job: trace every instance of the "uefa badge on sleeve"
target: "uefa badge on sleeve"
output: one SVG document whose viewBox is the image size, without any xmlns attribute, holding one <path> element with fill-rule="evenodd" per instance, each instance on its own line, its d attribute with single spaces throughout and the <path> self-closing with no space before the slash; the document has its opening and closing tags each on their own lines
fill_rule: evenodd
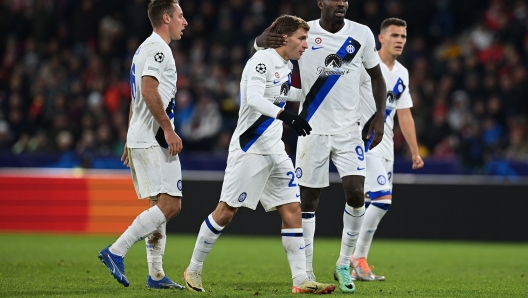
<svg viewBox="0 0 528 298">
<path fill-rule="evenodd" d="M 155 54 L 154 59 L 156 62 L 160 63 L 164 61 L 164 54 L 161 52 L 159 52 Z"/>
<path fill-rule="evenodd" d="M 263 74 L 265 73 L 267 69 L 265 64 L 261 63 L 259 63 L 256 67 L 255 69 L 258 73 Z"/>
</svg>

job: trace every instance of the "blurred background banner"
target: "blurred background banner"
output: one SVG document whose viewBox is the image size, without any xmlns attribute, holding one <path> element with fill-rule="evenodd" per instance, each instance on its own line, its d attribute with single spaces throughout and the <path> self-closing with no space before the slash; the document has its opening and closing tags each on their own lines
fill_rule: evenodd
<svg viewBox="0 0 528 298">
<path fill-rule="evenodd" d="M 138 46 L 152 31 L 146 12 L 148 0 L 7 0 L 0 3 L 0 167 L 58 167 L 117 168 L 126 138 L 128 110 L 130 101 L 129 73 L 131 60 Z M 408 22 L 408 42 L 400 62 L 409 69 L 413 108 L 421 153 L 427 163 L 425 169 L 415 173 L 456 174 L 478 174 L 508 176 L 528 175 L 528 122 L 527 77 L 528 55 L 528 6 L 525 0 L 429 0 L 350 0 L 347 18 L 368 25 L 377 36 L 381 21 L 387 17 L 400 17 Z M 188 169 L 218 170 L 225 161 L 229 140 L 237 122 L 239 82 L 242 70 L 255 37 L 280 14 L 295 14 L 307 20 L 318 19 L 320 14 L 315 1 L 297 0 L 266 1 L 262 0 L 182 0 L 181 5 L 189 24 L 181 41 L 171 43 L 178 70 L 175 125 L 185 145 L 182 159 Z M 396 123 L 395 136 L 396 172 L 409 172 L 410 166 L 408 148 Z M 286 126 L 283 140 L 290 155 L 295 152 L 296 134 Z M 297 69 L 292 83 L 300 85 Z M 288 110 L 297 111 L 297 104 L 288 104 Z"/>
<path fill-rule="evenodd" d="M 528 223 L 525 213 L 528 208 L 528 201 L 525 197 L 528 186 L 528 178 L 519 178 L 514 181 L 488 176 L 472 176 L 418 175 L 402 174 L 395 177 L 394 193 L 398 198 L 384 220 L 388 222 L 379 227 L 376 236 L 383 238 L 438 240 L 519 241 L 528 241 L 528 234 L 524 230 Z M 3 169 L 0 173 L 0 232 L 28 232 L 94 234 L 118 234 L 125 230 L 139 213 L 148 208 L 148 200 L 138 200 L 129 173 L 123 170 Z M 224 172 L 217 171 L 183 171 L 183 212 L 167 223 L 167 232 L 195 234 L 203 221 L 215 207 L 219 199 Z M 323 189 L 321 198 L 324 202 L 318 209 L 317 235 L 325 237 L 341 237 L 342 221 L 335 218 L 336 212 L 342 212 L 344 197 L 343 189 L 337 174 L 332 174 L 330 187 Z M 256 212 L 242 207 L 233 221 L 247 224 L 231 224 L 227 229 L 230 234 L 254 235 L 256 230 L 261 235 L 276 235 L 281 227 L 281 219 L 277 212 L 268 213 L 259 205 Z"/>
</svg>

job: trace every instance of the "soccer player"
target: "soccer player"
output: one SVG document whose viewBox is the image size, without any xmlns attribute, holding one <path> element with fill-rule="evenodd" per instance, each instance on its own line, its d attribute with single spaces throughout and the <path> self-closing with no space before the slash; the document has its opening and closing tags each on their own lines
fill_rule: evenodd
<svg viewBox="0 0 528 298">
<path fill-rule="evenodd" d="M 177 75 L 175 61 L 168 45 L 172 40 L 180 40 L 187 24 L 177 0 L 151 0 L 148 9 L 148 15 L 153 27 L 153 33 L 138 47 L 132 62 L 130 77 L 132 100 L 131 104 L 127 142 L 122 159 L 125 165 L 130 166 L 133 182 L 139 199 L 150 198 L 150 208 L 139 215 L 117 241 L 99 253 L 99 257 L 119 283 L 127 287 L 129 283 L 124 270 L 124 257 L 132 245 L 145 238 L 149 273 L 146 284 L 147 288 L 170 288 L 183 289 L 165 275 L 161 264 L 166 242 L 166 222 L 180 212 L 182 192 L 181 169 L 178 153 L 182 150 L 182 141 L 175 132 L 173 123 Z"/>
<path fill-rule="evenodd" d="M 343 226 L 341 248 L 334 273 L 342 292 L 350 293 L 355 291 L 355 286 L 351 279 L 350 270 L 350 257 L 354 249 L 362 223 L 365 210 L 364 204 L 365 150 L 361 136 L 359 96 L 360 77 L 363 66 L 371 78 L 376 110 L 375 116 L 369 127 L 368 136 L 371 136 L 370 149 L 374 148 L 382 139 L 384 126 L 386 93 L 386 88 L 379 64 L 379 57 L 376 52 L 374 36 L 369 27 L 344 19 L 349 5 L 346 0 L 317 0 L 317 4 L 321 11 L 321 19 L 309 22 L 311 29 L 307 52 L 299 61 L 302 90 L 302 97 L 299 115 L 308 121 L 313 128 L 311 135 L 305 138 L 299 138 L 296 157 L 296 173 L 300 186 L 304 236 L 306 245 L 307 268 L 310 278 L 315 280 L 312 263 L 314 246 L 313 241 L 315 229 L 315 212 L 319 203 L 321 189 L 329 185 L 329 156 L 338 169 L 345 190 L 346 202 L 343 214 Z M 283 43 L 283 37 L 266 30 L 255 42 L 256 47 L 276 46 Z"/>
<path fill-rule="evenodd" d="M 381 67 L 384 78 L 389 91 L 386 104 L 385 133 L 381 142 L 377 147 L 365 153 L 366 158 L 365 201 L 367 206 L 357 245 L 351 261 L 353 268 L 352 276 L 354 280 L 372 281 L 376 280 L 381 281 L 386 279 L 382 276 L 377 276 L 373 274 L 367 262 L 367 258 L 374 234 L 380 221 L 389 209 L 392 202 L 392 185 L 394 153 L 393 134 L 394 118 L 397 113 L 400 127 L 412 154 L 412 169 L 418 169 L 424 166 L 417 144 L 414 122 L 410 109 L 413 105 L 409 90 L 409 75 L 407 69 L 395 59 L 401 55 L 406 42 L 407 35 L 406 30 L 406 22 L 397 18 L 390 18 L 383 21 L 381 25 L 381 32 L 378 37 L 381 44 L 379 55 L 382 61 Z M 362 73 L 363 82 L 360 89 L 362 112 L 362 123 L 366 123 L 363 132 L 364 138 L 367 133 L 367 127 L 375 113 L 375 107 L 370 99 L 372 95 L 370 79 L 366 72 Z"/>
<path fill-rule="evenodd" d="M 284 15 L 275 20 L 271 32 L 287 35 L 285 45 L 277 48 L 260 51 L 247 62 L 243 71 L 240 86 L 240 98 L 241 104 L 238 123 L 230 143 L 229 154 L 219 203 L 216 208 L 205 220 L 201 226 L 190 263 L 183 276 L 188 290 L 203 293 L 202 274 L 203 263 L 223 230 L 241 206 L 255 210 L 259 200 L 266 211 L 277 210 L 282 218 L 282 242 L 291 269 L 293 282 L 292 293 L 330 293 L 335 289 L 335 285 L 318 283 L 308 279 L 305 267 L 305 245 L 303 237 L 299 192 L 292 162 L 286 153 L 281 139 L 283 123 L 293 128 L 299 136 L 310 135 L 311 128 L 307 121 L 298 115 L 292 114 L 283 109 L 290 93 L 301 91 L 290 89 L 292 65 L 290 59 L 298 60 L 307 48 L 307 32 L 310 28 L 305 21 L 297 17 Z"/>
</svg>

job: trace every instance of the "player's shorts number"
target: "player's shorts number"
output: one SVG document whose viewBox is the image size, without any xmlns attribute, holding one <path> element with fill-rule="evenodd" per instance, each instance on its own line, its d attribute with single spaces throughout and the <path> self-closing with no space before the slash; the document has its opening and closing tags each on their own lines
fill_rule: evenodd
<svg viewBox="0 0 528 298">
<path fill-rule="evenodd" d="M 295 173 L 291 171 L 286 174 L 289 176 L 291 176 L 291 178 L 288 185 L 290 187 L 295 187 L 298 185 L 294 183 L 295 175 Z"/>
<path fill-rule="evenodd" d="M 364 155 L 364 151 L 362 147 L 361 146 L 357 146 L 355 149 L 356 152 L 358 156 L 358 158 L 360 161 L 364 161 L 365 157 Z"/>
<path fill-rule="evenodd" d="M 392 172 L 388 172 L 388 180 L 391 181 L 392 176 Z"/>
</svg>

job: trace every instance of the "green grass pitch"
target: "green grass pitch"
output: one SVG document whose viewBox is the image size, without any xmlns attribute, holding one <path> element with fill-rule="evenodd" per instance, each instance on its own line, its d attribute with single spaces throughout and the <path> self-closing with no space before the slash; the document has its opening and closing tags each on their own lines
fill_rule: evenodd
<svg viewBox="0 0 528 298">
<path fill-rule="evenodd" d="M 98 251 L 114 241 L 115 237 L 56 235 L 0 234 L 0 297 L 172 297 L 176 296 L 195 297 L 238 297 L 265 296 L 290 297 L 291 277 L 285 254 L 282 248 L 280 237 L 241 237 L 225 235 L 219 239 L 204 265 L 203 280 L 207 293 L 190 293 L 186 291 L 164 290 L 149 290 L 144 287 L 147 273 L 144 241 L 135 245 L 125 257 L 125 269 L 131 284 L 128 289 L 117 283 L 97 257 Z M 375 240 L 370 254 L 369 263 L 376 266 L 375 273 L 387 276 L 386 282 L 357 282 L 354 296 L 373 297 L 528 297 L 528 244 L 406 241 Z M 164 260 L 164 268 L 168 276 L 180 283 L 182 274 L 189 262 L 195 240 L 195 235 L 169 235 Z M 340 246 L 339 239 L 315 238 L 315 273 L 320 282 L 333 282 L 332 273 Z M 333 295 L 343 295 L 337 288 Z"/>
</svg>

